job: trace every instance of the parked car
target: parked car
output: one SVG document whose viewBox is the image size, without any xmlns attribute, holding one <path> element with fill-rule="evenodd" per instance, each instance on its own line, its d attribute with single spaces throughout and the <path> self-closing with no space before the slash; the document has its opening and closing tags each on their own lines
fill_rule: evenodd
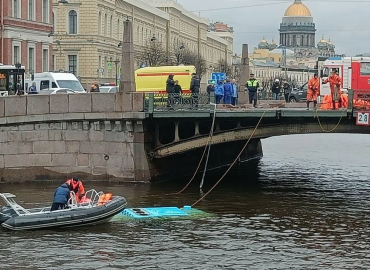
<svg viewBox="0 0 370 270">
<path fill-rule="evenodd" d="M 76 92 L 71 89 L 67 88 L 52 88 L 48 89 L 44 89 L 39 91 L 39 94 L 49 95 L 50 94 L 75 94 Z"/>
<path fill-rule="evenodd" d="M 293 102 L 291 103 L 298 102 L 305 102 L 307 99 L 307 92 L 308 86 L 306 82 L 304 85 L 297 88 L 293 88 L 288 98 L 289 102 Z"/>
<path fill-rule="evenodd" d="M 111 93 L 118 92 L 118 90 L 119 90 L 117 86 L 100 86 L 99 89 L 101 93 Z"/>
</svg>

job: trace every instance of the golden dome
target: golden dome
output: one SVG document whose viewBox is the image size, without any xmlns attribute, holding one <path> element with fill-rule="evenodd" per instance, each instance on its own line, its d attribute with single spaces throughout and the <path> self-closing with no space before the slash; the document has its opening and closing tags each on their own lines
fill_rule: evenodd
<svg viewBox="0 0 370 270">
<path fill-rule="evenodd" d="M 263 39 L 262 38 L 261 43 L 266 43 L 267 42 L 264 36 Z"/>
<path fill-rule="evenodd" d="M 327 43 L 327 42 L 324 37 L 324 35 L 320 41 L 322 43 Z"/>
<path fill-rule="evenodd" d="M 275 44 L 274 40 L 273 38 L 271 44 Z"/>
<path fill-rule="evenodd" d="M 311 15 L 311 13 L 309 9 L 303 4 L 301 0 L 295 0 L 293 4 L 291 4 L 285 12 L 284 16 L 291 17 L 310 17 Z"/>
<path fill-rule="evenodd" d="M 328 44 L 332 44 L 331 40 L 330 39 L 329 37 Z"/>
</svg>

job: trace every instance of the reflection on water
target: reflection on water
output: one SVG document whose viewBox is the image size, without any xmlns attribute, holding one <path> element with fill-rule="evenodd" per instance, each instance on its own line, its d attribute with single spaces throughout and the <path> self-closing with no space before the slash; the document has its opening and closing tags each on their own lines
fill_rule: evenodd
<svg viewBox="0 0 370 270">
<path fill-rule="evenodd" d="M 361 135 L 328 134 L 322 135 L 288 136 L 263 140 L 264 157 L 255 169 L 246 166 L 232 173 L 205 199 L 195 207 L 216 215 L 202 218 L 142 221 L 116 221 L 104 225 L 68 230 L 25 232 L 0 231 L 0 269 L 370 269 L 370 231 L 369 227 L 370 187 L 368 176 L 370 137 Z M 185 183 L 173 182 L 153 185 L 120 185 L 85 182 L 85 186 L 101 189 L 125 196 L 131 206 L 181 206 L 191 204 L 199 198 L 198 182 L 182 194 L 175 196 L 165 196 L 165 194 L 180 190 Z M 50 203 L 56 184 L 28 184 L 0 185 L 1 190 L 16 193 L 19 202 L 26 206 L 32 206 L 46 200 Z M 216 175 L 206 179 L 205 192 L 219 179 Z"/>
</svg>

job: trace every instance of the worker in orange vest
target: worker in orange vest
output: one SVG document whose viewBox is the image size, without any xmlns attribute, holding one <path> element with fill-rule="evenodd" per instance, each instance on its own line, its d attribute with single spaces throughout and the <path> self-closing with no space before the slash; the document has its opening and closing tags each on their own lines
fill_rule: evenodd
<svg viewBox="0 0 370 270">
<path fill-rule="evenodd" d="M 335 104 L 337 100 L 339 104 L 339 108 L 343 107 L 342 106 L 340 96 L 341 98 L 341 88 L 342 80 L 338 74 L 337 73 L 336 69 L 332 69 L 331 75 L 325 80 L 324 79 L 323 84 L 325 84 L 329 82 L 330 86 L 333 105 L 332 109 L 335 110 L 336 108 Z"/>
<path fill-rule="evenodd" d="M 307 110 L 309 110 L 310 103 L 313 102 L 314 104 L 314 109 L 318 108 L 317 107 L 317 98 L 319 94 L 320 88 L 320 83 L 317 72 L 315 73 L 313 77 L 309 80 L 308 84 L 307 97 Z"/>
<path fill-rule="evenodd" d="M 71 187 L 70 190 L 74 192 L 76 195 L 76 201 L 79 202 L 79 196 L 77 194 L 83 195 L 85 194 L 85 190 L 83 185 L 81 181 L 80 181 L 78 177 L 73 177 L 72 179 L 68 179 L 65 183 Z"/>
</svg>

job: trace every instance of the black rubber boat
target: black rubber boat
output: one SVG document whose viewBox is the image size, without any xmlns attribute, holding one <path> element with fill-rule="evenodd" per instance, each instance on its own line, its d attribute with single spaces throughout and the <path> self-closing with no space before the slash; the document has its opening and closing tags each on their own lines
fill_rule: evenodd
<svg viewBox="0 0 370 270">
<path fill-rule="evenodd" d="M 80 204 L 77 204 L 74 193 L 68 203 L 68 207 L 69 208 L 50 212 L 50 207 L 26 209 L 16 203 L 14 199 L 16 196 L 10 193 L 0 193 L 0 197 L 5 201 L 6 206 L 1 208 L 0 215 L 0 222 L 3 227 L 12 230 L 29 230 L 55 228 L 70 227 L 92 225 L 108 222 L 111 218 L 125 209 L 127 205 L 126 198 L 119 196 L 114 196 L 108 201 L 102 201 L 101 199 L 104 194 L 103 192 L 97 192 L 94 190 L 90 190 L 86 192 L 86 196 L 90 198 L 92 202 Z"/>
</svg>

